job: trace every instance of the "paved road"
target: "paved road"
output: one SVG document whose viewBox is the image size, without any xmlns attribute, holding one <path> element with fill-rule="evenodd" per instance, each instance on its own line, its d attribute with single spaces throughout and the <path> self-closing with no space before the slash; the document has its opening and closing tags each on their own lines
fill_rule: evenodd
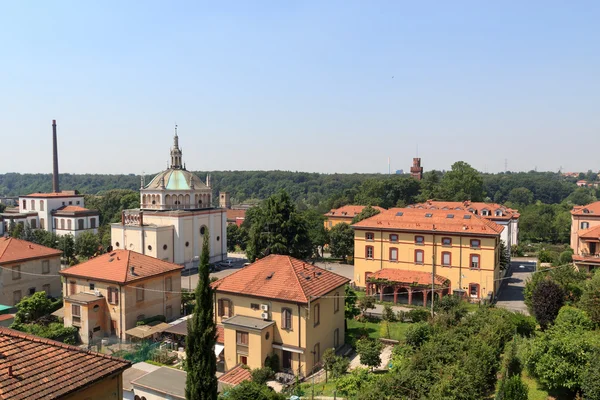
<svg viewBox="0 0 600 400">
<path fill-rule="evenodd" d="M 215 277 L 219 279 L 227 276 L 242 268 L 247 261 L 242 254 L 231 253 L 227 256 L 232 262 L 231 267 L 226 267 L 219 271 L 211 273 L 209 277 Z M 353 279 L 354 266 L 352 265 L 332 263 L 323 263 L 319 262 L 315 264 L 320 267 L 341 275 L 349 279 Z M 182 289 L 196 288 L 198 280 L 198 275 L 196 270 L 191 274 L 185 274 L 181 276 L 181 281 Z"/>
<path fill-rule="evenodd" d="M 535 263 L 533 262 L 517 261 L 519 262 L 511 262 L 510 269 L 505 279 L 506 281 L 500 291 L 496 305 L 503 308 L 513 311 L 517 311 L 529 315 L 527 308 L 524 302 L 524 296 L 523 292 L 526 281 L 531 275 L 535 269 Z"/>
</svg>

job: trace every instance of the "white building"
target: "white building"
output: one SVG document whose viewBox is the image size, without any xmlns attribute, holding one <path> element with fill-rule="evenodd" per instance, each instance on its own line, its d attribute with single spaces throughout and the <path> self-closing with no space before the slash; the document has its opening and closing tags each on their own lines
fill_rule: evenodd
<svg viewBox="0 0 600 400">
<path fill-rule="evenodd" d="M 84 232 L 88 231 L 96 233 L 99 225 L 99 212 L 85 208 L 84 200 L 84 196 L 79 194 L 75 191 L 62 191 L 57 193 L 36 193 L 19 197 L 19 213 L 15 214 L 14 223 L 26 223 L 33 229 L 42 229 L 60 235 L 65 235 L 70 234 L 75 237 Z M 10 213 L 4 213 L 5 224 L 9 218 L 8 225 L 10 224 Z"/>
<path fill-rule="evenodd" d="M 140 209 L 127 210 L 123 211 L 121 223 L 111 224 L 111 244 L 113 248 L 131 250 L 167 261 L 183 265 L 188 268 L 198 265 L 204 235 L 209 232 L 210 242 L 210 262 L 221 261 L 227 257 L 226 218 L 226 209 L 213 207 L 213 201 L 209 178 L 205 183 L 185 168 L 182 162 L 182 153 L 179 147 L 177 132 L 175 132 L 174 142 L 171 152 L 171 167 L 157 174 L 147 186 L 142 182 L 140 193 Z"/>
</svg>

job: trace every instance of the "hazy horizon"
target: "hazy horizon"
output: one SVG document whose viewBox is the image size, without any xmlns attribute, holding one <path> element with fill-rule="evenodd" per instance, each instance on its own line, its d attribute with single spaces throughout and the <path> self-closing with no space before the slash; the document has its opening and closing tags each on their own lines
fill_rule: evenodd
<svg viewBox="0 0 600 400">
<path fill-rule="evenodd" d="M 596 112 L 600 101 L 600 54 L 598 50 L 600 3 L 587 1 L 571 4 L 555 1 L 492 4 L 469 1 L 446 3 L 375 2 L 346 1 L 287 3 L 274 2 L 213 4 L 184 1 L 171 4 L 155 1 L 140 3 L 103 2 L 98 4 L 60 1 L 55 3 L 5 3 L 1 31 L 6 62 L 0 64 L 0 109 L 2 154 L 0 172 L 51 173 L 51 120 L 58 120 L 60 173 L 87 174 L 150 174 L 165 169 L 176 122 L 187 168 L 194 171 L 271 170 L 335 173 L 387 173 L 389 156 L 392 170 L 408 170 L 417 151 L 425 170 L 449 170 L 452 163 L 461 159 L 483 172 L 517 171 L 598 171 L 596 148 L 600 143 L 600 121 Z"/>
</svg>

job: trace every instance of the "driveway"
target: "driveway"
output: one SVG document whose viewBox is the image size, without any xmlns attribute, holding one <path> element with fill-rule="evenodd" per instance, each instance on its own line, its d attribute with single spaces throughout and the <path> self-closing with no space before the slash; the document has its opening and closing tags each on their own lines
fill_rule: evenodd
<svg viewBox="0 0 600 400">
<path fill-rule="evenodd" d="M 520 312 L 526 315 L 530 315 L 524 302 L 524 287 L 527 280 L 535 270 L 535 262 L 529 261 L 512 261 L 508 273 L 498 295 L 496 303 L 497 306 L 513 311 Z"/>
</svg>

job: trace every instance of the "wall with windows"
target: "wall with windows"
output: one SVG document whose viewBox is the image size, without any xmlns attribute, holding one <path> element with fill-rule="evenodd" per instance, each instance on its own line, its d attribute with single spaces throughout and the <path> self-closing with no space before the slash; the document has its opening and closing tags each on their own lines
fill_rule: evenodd
<svg viewBox="0 0 600 400">
<path fill-rule="evenodd" d="M 477 285 L 477 298 L 484 297 L 490 292 L 496 292 L 499 287 L 499 279 L 502 274 L 499 268 L 499 256 L 498 251 L 499 235 L 479 236 L 421 232 L 384 231 L 355 229 L 355 262 L 354 281 L 357 286 L 365 287 L 365 275 L 386 268 L 431 272 L 434 260 L 437 274 L 450 280 L 452 290 L 461 289 L 468 291 L 471 285 Z"/>
<path fill-rule="evenodd" d="M 262 319 L 261 315 L 263 311 L 261 305 L 266 304 L 269 308 L 269 319 L 275 322 L 272 328 L 272 342 L 276 345 L 281 344 L 301 349 L 302 353 L 292 352 L 291 357 L 291 369 L 297 372 L 299 368 L 303 375 L 307 377 L 315 362 L 319 361 L 324 351 L 337 344 L 338 348 L 343 346 L 345 334 L 344 311 L 344 286 L 341 286 L 319 299 L 314 301 L 310 304 L 298 305 L 298 304 L 217 292 L 215 296 L 215 318 L 217 324 L 222 324 L 224 320 L 235 315 L 242 315 Z M 227 334 L 232 329 L 225 329 L 225 349 L 226 355 L 225 370 L 232 368 L 240 361 L 232 355 L 232 348 L 236 348 L 236 338 L 234 334 Z M 255 357 L 248 361 L 251 368 L 258 368 L 263 366 L 266 355 L 274 353 L 278 355 L 281 365 L 283 361 L 283 349 L 270 346 L 265 350 L 264 346 L 259 360 Z M 312 354 L 315 349 L 317 345 L 318 354 Z M 262 336 L 263 342 L 269 340 Z M 332 296 L 339 296 L 336 301 Z"/>
<path fill-rule="evenodd" d="M 585 252 L 589 253 L 588 242 L 582 241 L 579 237 L 579 233 L 594 227 L 600 226 L 600 215 L 596 214 L 587 214 L 585 215 L 572 215 L 571 238 L 571 242 L 570 244 L 576 255 L 581 255 Z M 600 252 L 600 249 L 597 250 Z"/>
<path fill-rule="evenodd" d="M 45 291 L 52 297 L 60 297 L 61 293 L 61 279 L 57 276 L 60 269 L 60 256 L 52 256 L 54 257 L 43 258 L 2 264 L 0 270 L 0 304 L 13 306 L 24 297 L 28 296 L 36 292 Z"/>
<path fill-rule="evenodd" d="M 123 399 L 122 371 L 120 373 L 107 377 L 99 381 L 95 382 L 76 392 L 61 398 L 63 400 L 79 400 L 83 399 L 106 400 Z"/>
</svg>

